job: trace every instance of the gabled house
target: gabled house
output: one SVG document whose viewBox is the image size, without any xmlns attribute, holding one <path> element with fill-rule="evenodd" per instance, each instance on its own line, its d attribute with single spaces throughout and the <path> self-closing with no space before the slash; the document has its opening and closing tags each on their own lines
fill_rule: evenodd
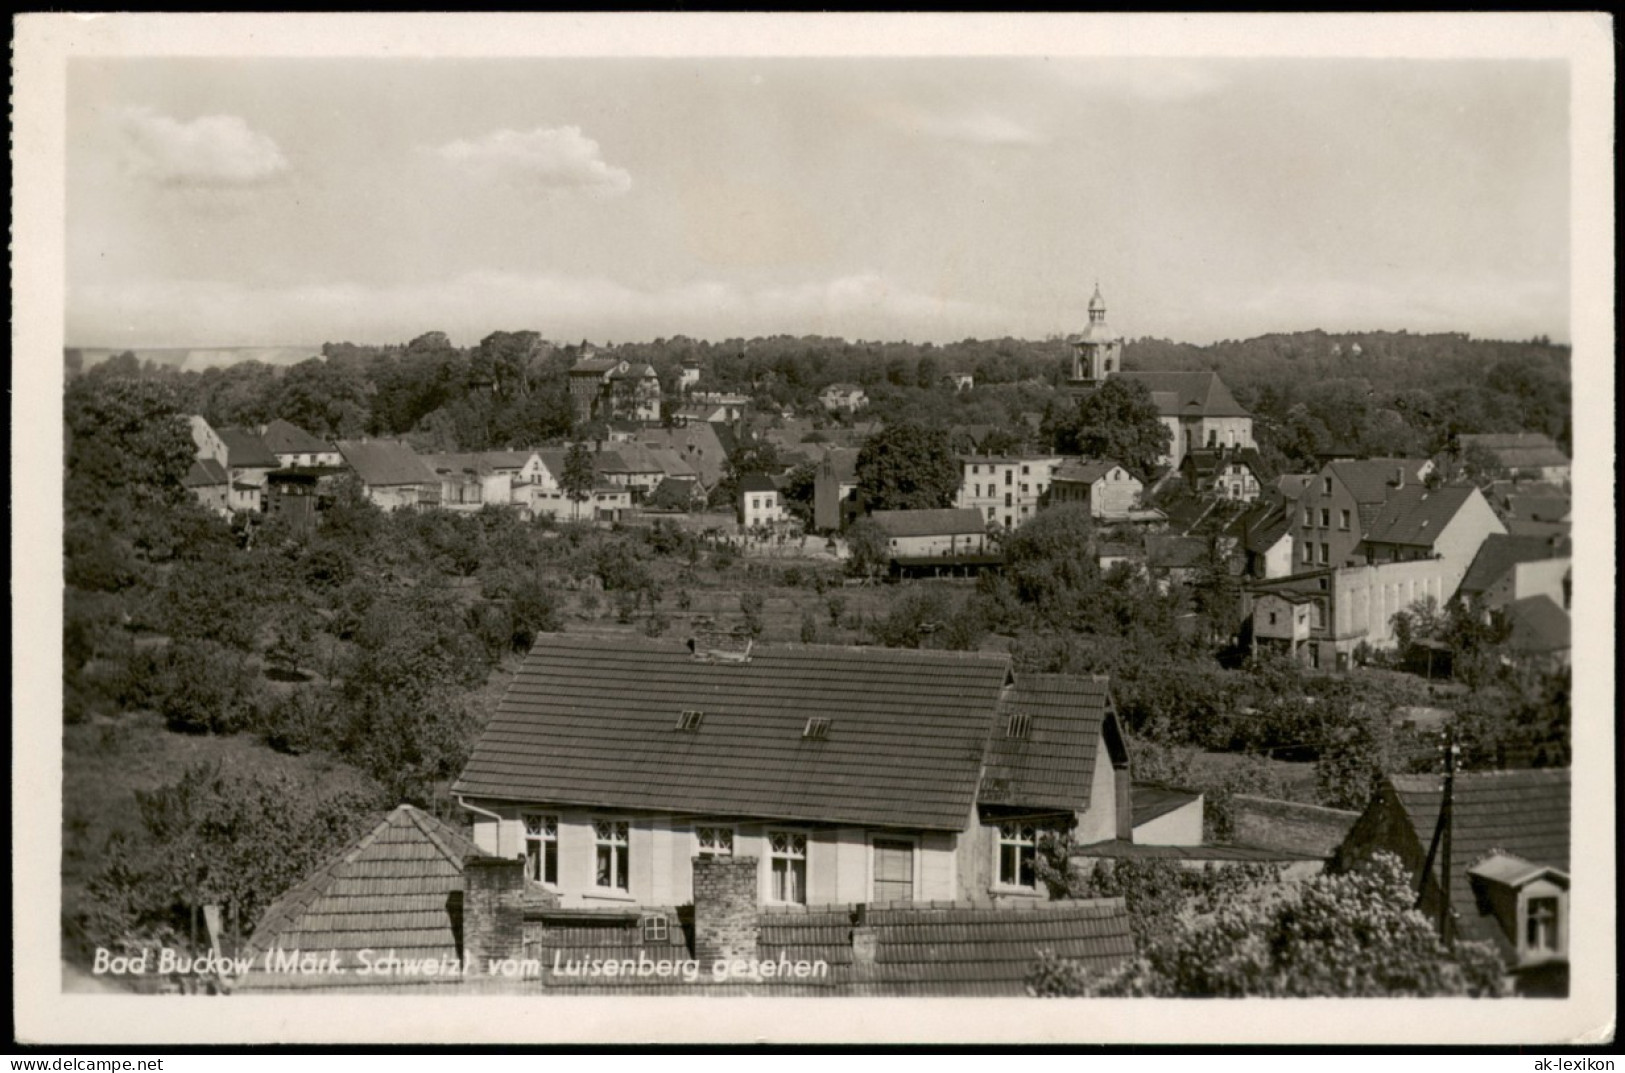
<svg viewBox="0 0 1625 1073">
<path fill-rule="evenodd" d="M 742 529 L 768 528 L 786 519 L 786 512 L 781 491 L 771 477 L 761 474 L 748 474 L 738 478 L 738 522 Z"/>
<path fill-rule="evenodd" d="M 987 549 L 987 529 L 980 513 L 973 509 L 945 508 L 941 509 L 874 511 L 868 515 L 886 536 L 891 557 L 895 560 L 982 555 Z"/>
<path fill-rule="evenodd" d="M 1565 495 L 1514 494 L 1506 497 L 1505 515 L 1507 532 L 1520 536 L 1543 537 L 1568 537 L 1572 526 L 1572 501 Z"/>
<path fill-rule="evenodd" d="M 614 417 L 641 422 L 659 422 L 662 395 L 658 375 L 654 367 L 646 363 L 631 363 L 623 361 L 607 376 L 609 406 Z"/>
<path fill-rule="evenodd" d="M 682 427 L 670 429 L 646 429 L 640 436 L 640 442 L 656 450 L 669 450 L 694 469 L 706 490 L 713 488 L 724 478 L 727 455 L 714 425 L 704 422 L 694 422 Z"/>
<path fill-rule="evenodd" d="M 218 514 L 227 515 L 231 514 L 230 479 L 224 466 L 211 456 L 195 459 L 182 481 L 183 486 L 206 508 Z"/>
<path fill-rule="evenodd" d="M 1289 576 L 1293 570 L 1293 518 L 1290 505 L 1260 501 L 1237 517 L 1224 532 L 1237 538 L 1244 556 L 1244 574 L 1257 580 Z"/>
<path fill-rule="evenodd" d="M 1188 452 L 1194 449 L 1237 449 L 1254 447 L 1252 416 L 1236 400 L 1217 373 L 1209 372 L 1165 372 L 1135 371 L 1116 374 L 1124 379 L 1144 384 L 1149 390 L 1163 423 L 1171 433 L 1169 452 L 1162 462 L 1177 470 Z"/>
<path fill-rule="evenodd" d="M 386 511 L 439 506 L 442 486 L 439 477 L 406 443 L 384 440 L 351 440 L 338 442 L 337 446 L 344 461 L 357 476 L 368 499 Z"/>
<path fill-rule="evenodd" d="M 219 435 L 201 415 L 188 415 L 189 428 L 195 445 L 195 457 L 200 460 L 207 459 L 211 460 L 224 469 L 229 465 L 227 447 Z"/>
<path fill-rule="evenodd" d="M 1462 600 L 1476 600 L 1488 606 L 1500 606 L 1510 601 L 1543 592 L 1548 595 L 1557 595 L 1561 604 L 1566 607 L 1569 601 L 1562 589 L 1562 579 L 1567 577 L 1571 558 L 1571 543 L 1565 538 L 1519 536 L 1508 534 L 1491 534 L 1481 545 L 1456 593 Z M 1554 573 L 1558 584 L 1554 591 L 1552 584 Z"/>
<path fill-rule="evenodd" d="M 1309 594 L 1288 589 L 1262 592 L 1252 602 L 1252 652 L 1271 651 L 1297 659 L 1310 641 L 1312 627 L 1320 620 L 1316 602 Z"/>
<path fill-rule="evenodd" d="M 259 428 L 260 436 L 266 447 L 277 457 L 282 468 L 299 467 L 339 467 L 343 460 L 335 447 L 287 421 L 277 418 Z"/>
<path fill-rule="evenodd" d="M 1049 502 L 1053 505 L 1068 503 L 1087 503 L 1093 517 L 1105 520 L 1125 520 L 1139 504 L 1144 488 L 1144 484 L 1125 467 L 1111 460 L 1072 458 L 1064 458 L 1054 467 L 1049 483 Z"/>
<path fill-rule="evenodd" d="M 835 412 L 854 413 L 868 404 L 867 395 L 860 386 L 849 383 L 836 383 L 828 386 L 820 393 L 819 398 L 825 409 Z"/>
<path fill-rule="evenodd" d="M 232 510 L 240 510 L 258 513 L 264 511 L 266 490 L 269 473 L 281 467 L 281 463 L 256 432 L 250 429 L 224 428 L 219 431 L 219 437 L 227 452 L 227 468 L 230 478 L 229 504 Z"/>
<path fill-rule="evenodd" d="M 531 878 L 558 892 L 563 907 L 677 906 L 701 896 L 696 857 L 745 859 L 742 898 L 753 904 L 798 906 L 955 900 L 1028 901 L 1047 897 L 1034 868 L 1041 835 L 1069 828 L 1083 842 L 1132 836 L 1128 753 L 1104 679 L 1015 674 L 1006 655 L 816 646 L 764 646 L 726 653 L 659 643 L 549 635 L 537 641 L 479 740 L 452 791 L 474 816 L 475 841 L 486 854 L 530 861 Z"/>
<path fill-rule="evenodd" d="M 1251 448 L 1204 448 L 1187 450 L 1180 464 L 1180 472 L 1188 487 L 1200 496 L 1245 502 L 1258 500 L 1262 487 L 1258 474 L 1261 465 L 1258 452 Z"/>
<path fill-rule="evenodd" d="M 1545 481 L 1566 482 L 1570 479 L 1572 463 L 1549 436 L 1536 433 L 1521 433 L 1463 434 L 1458 437 L 1459 448 L 1464 452 L 1471 447 L 1490 453 L 1502 467 L 1515 477 L 1527 477 Z"/>
<path fill-rule="evenodd" d="M 1515 661 L 1565 666 L 1569 662 L 1571 645 L 1571 621 L 1568 612 L 1549 596 L 1540 594 L 1515 600 L 1501 607 L 1510 628 L 1507 644 Z"/>
<path fill-rule="evenodd" d="M 1397 855 L 1418 882 L 1420 910 L 1439 925 L 1448 940 L 1489 941 L 1500 953 L 1517 990 L 1537 994 L 1566 994 L 1570 937 L 1569 884 L 1571 813 L 1571 778 L 1567 768 L 1456 773 L 1452 792 L 1449 860 L 1445 859 L 1440 817 L 1444 795 L 1442 775 L 1390 775 L 1337 850 L 1333 868 L 1343 871 L 1383 850 Z"/>
<path fill-rule="evenodd" d="M 419 455 L 422 461 L 438 478 L 439 496 L 438 503 L 442 508 L 465 512 L 477 511 L 486 506 L 506 507 L 512 504 L 514 467 L 497 467 L 484 453 L 437 454 Z"/>
<path fill-rule="evenodd" d="M 1421 483 L 1433 465 L 1426 459 L 1382 458 L 1366 460 L 1337 460 L 1328 462 L 1295 499 L 1294 551 L 1300 572 L 1320 567 L 1355 566 L 1367 560 L 1356 552 L 1368 526 L 1375 521 L 1392 491 Z"/>
<path fill-rule="evenodd" d="M 1414 485 L 1393 488 L 1374 518 L 1364 527 L 1357 553 L 1363 552 L 1366 562 L 1375 564 L 1430 559 L 1443 560 L 1451 565 L 1454 575 L 1453 592 L 1486 539 L 1493 534 L 1504 534 L 1506 529 L 1477 488 L 1469 485 L 1432 488 Z"/>
</svg>

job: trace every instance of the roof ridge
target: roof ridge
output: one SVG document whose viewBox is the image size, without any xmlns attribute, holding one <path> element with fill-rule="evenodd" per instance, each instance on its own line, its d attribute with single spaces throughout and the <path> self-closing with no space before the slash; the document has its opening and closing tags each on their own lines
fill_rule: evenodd
<svg viewBox="0 0 1625 1073">
<path fill-rule="evenodd" d="M 441 833 L 433 828 L 439 826 L 442 822 L 410 804 L 402 804 L 396 811 L 406 810 L 406 815 L 430 842 L 461 872 L 463 865 L 464 856 L 456 853 L 446 845 Z"/>
</svg>

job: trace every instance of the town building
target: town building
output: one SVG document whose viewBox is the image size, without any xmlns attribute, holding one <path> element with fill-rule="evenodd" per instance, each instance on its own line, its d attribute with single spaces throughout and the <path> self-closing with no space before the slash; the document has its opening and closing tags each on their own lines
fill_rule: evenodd
<svg viewBox="0 0 1625 1073">
<path fill-rule="evenodd" d="M 1062 461 L 1062 455 L 1015 456 L 971 456 L 961 457 L 961 485 L 954 501 L 957 508 L 977 511 L 986 524 L 996 522 L 1008 529 L 1017 527 L 1048 502 L 1048 495 L 1055 471 Z"/>
<path fill-rule="evenodd" d="M 229 516 L 231 512 L 230 479 L 225 467 L 212 457 L 201 457 L 194 460 L 182 480 L 183 487 L 204 507 L 222 516 Z"/>
<path fill-rule="evenodd" d="M 657 372 L 647 363 L 636 363 L 590 354 L 579 359 L 569 371 L 569 388 L 578 421 L 621 419 L 642 422 L 658 422 L 660 418 L 661 391 Z"/>
<path fill-rule="evenodd" d="M 195 446 L 195 458 L 201 460 L 210 459 L 223 469 L 228 468 L 228 453 L 226 445 L 219 435 L 201 415 L 189 415 L 188 420 L 189 427 Z"/>
<path fill-rule="evenodd" d="M 287 421 L 277 418 L 259 427 L 259 434 L 266 447 L 275 455 L 283 468 L 298 467 L 337 467 L 342 465 L 342 458 L 334 446 Z"/>
<path fill-rule="evenodd" d="M 815 477 L 813 518 L 815 529 L 822 532 L 842 531 L 860 510 L 856 469 L 858 449 L 838 448 L 826 451 L 817 468 Z"/>
<path fill-rule="evenodd" d="M 699 897 L 696 857 L 749 859 L 741 899 L 763 905 L 806 906 L 962 900 L 1003 903 L 1046 899 L 1034 862 L 1044 832 L 1070 830 L 1080 843 L 1133 836 L 1129 758 L 1104 679 L 1015 674 L 1008 655 L 822 646 L 758 646 L 727 653 L 664 643 L 548 635 L 538 640 L 485 729 L 452 791 L 473 813 L 476 844 L 497 857 L 525 856 L 533 879 L 558 893 L 563 907 L 677 906 Z"/>
<path fill-rule="evenodd" d="M 1252 415 L 1237 402 L 1224 382 L 1213 372 L 1135 372 L 1119 373 L 1124 380 L 1142 383 L 1147 387 L 1163 424 L 1171 434 L 1169 452 L 1159 461 L 1177 470 L 1190 451 L 1201 448 L 1232 451 L 1254 448 Z"/>
<path fill-rule="evenodd" d="M 1568 611 L 1547 594 L 1537 594 L 1514 600 L 1502 606 L 1497 613 L 1504 615 L 1509 628 L 1507 646 L 1515 663 L 1553 667 L 1569 665 L 1571 651 L 1571 620 Z"/>
<path fill-rule="evenodd" d="M 1292 501 L 1296 519 L 1294 544 L 1300 570 L 1357 565 L 1365 561 L 1364 553 L 1356 553 L 1369 525 L 1376 520 L 1392 491 L 1421 483 L 1433 465 L 1426 459 L 1381 458 L 1368 460 L 1339 460 L 1328 462 Z"/>
<path fill-rule="evenodd" d="M 771 477 L 761 474 L 748 474 L 740 477 L 738 482 L 739 498 L 737 514 L 738 522 L 743 529 L 769 528 L 785 520 L 787 516 L 781 491 Z"/>
<path fill-rule="evenodd" d="M 425 466 L 435 474 L 438 480 L 440 506 L 453 511 L 468 512 L 477 511 L 487 506 L 506 507 L 513 504 L 514 469 L 496 467 L 484 453 L 464 453 L 456 454 L 435 453 L 419 455 Z"/>
<path fill-rule="evenodd" d="M 891 557 L 895 560 L 984 555 L 987 550 L 987 524 L 976 510 L 962 508 L 874 511 L 868 515 L 886 536 Z"/>
<path fill-rule="evenodd" d="M 1566 484 L 1571 478 L 1572 463 L 1551 438 L 1543 434 L 1531 433 L 1497 434 L 1463 434 L 1458 437 L 1459 450 L 1464 453 L 1471 448 L 1488 452 L 1513 478 L 1526 478 Z"/>
<path fill-rule="evenodd" d="M 1069 389 L 1075 394 L 1085 394 L 1102 385 L 1108 377 L 1122 372 L 1122 337 L 1106 323 L 1107 307 L 1098 284 L 1088 304 L 1088 324 L 1083 332 L 1068 337 L 1067 342 L 1072 351 L 1072 367 L 1068 382 Z"/>
<path fill-rule="evenodd" d="M 1520 598 L 1543 593 L 1554 597 L 1565 609 L 1571 600 L 1566 586 L 1571 562 L 1571 544 L 1564 538 L 1518 536 L 1509 534 L 1491 534 L 1481 545 L 1458 589 L 1458 599 L 1478 601 L 1482 605 L 1496 607 Z M 1520 574 L 1520 568 L 1530 568 Z"/>
<path fill-rule="evenodd" d="M 356 475 L 367 498 L 382 509 L 388 511 L 439 506 L 441 499 L 441 478 L 405 443 L 386 440 L 342 440 L 336 445 L 344 462 Z"/>
<path fill-rule="evenodd" d="M 868 404 L 867 395 L 860 386 L 849 383 L 837 383 L 826 386 L 819 396 L 820 401 L 826 410 L 833 412 L 855 413 Z"/>
<path fill-rule="evenodd" d="M 1448 860 L 1441 817 L 1445 795 L 1443 775 L 1389 775 L 1337 851 L 1334 870 L 1347 870 L 1381 850 L 1397 855 L 1417 883 L 1420 910 L 1439 927 L 1447 941 L 1487 941 L 1501 954 L 1511 985 L 1522 994 L 1566 995 L 1571 932 L 1569 894 L 1571 810 L 1571 773 L 1563 768 L 1455 773 L 1450 794 Z"/>
<path fill-rule="evenodd" d="M 280 461 L 267 447 L 256 431 L 250 429 L 224 428 L 219 431 L 219 437 L 227 452 L 227 468 L 230 478 L 229 505 L 232 510 L 259 513 L 265 511 L 265 498 L 269 472 L 281 467 Z"/>
<path fill-rule="evenodd" d="M 1188 450 L 1180 464 L 1181 476 L 1191 490 L 1200 496 L 1243 502 L 1255 502 L 1261 494 L 1262 484 L 1258 476 L 1260 465 L 1258 452 L 1254 448 L 1212 449 L 1204 447 Z"/>
<path fill-rule="evenodd" d="M 1477 488 L 1469 485 L 1454 485 L 1435 488 L 1413 485 L 1393 488 L 1372 521 L 1365 526 L 1357 553 L 1363 552 L 1366 563 L 1402 562 L 1423 559 L 1442 559 L 1458 567 L 1457 585 L 1488 536 L 1505 533 L 1506 529 Z"/>
<path fill-rule="evenodd" d="M 1049 503 L 1053 505 L 1068 503 L 1086 503 L 1093 517 L 1103 520 L 1126 520 L 1139 505 L 1144 491 L 1144 484 L 1124 466 L 1111 460 L 1064 458 L 1053 468 L 1049 483 Z"/>
</svg>

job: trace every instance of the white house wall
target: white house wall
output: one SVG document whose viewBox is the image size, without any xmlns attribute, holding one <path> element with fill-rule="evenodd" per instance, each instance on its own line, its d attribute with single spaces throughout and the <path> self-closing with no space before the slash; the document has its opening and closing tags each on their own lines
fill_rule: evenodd
<svg viewBox="0 0 1625 1073">
<path fill-rule="evenodd" d="M 1199 796 L 1191 802 L 1133 828 L 1133 840 L 1136 844 L 1168 846 L 1200 846 L 1203 841 L 1203 799 Z"/>
</svg>

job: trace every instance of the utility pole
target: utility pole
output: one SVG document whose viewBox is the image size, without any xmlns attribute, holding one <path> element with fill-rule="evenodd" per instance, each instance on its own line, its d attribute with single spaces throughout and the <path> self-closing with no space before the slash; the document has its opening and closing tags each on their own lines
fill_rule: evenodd
<svg viewBox="0 0 1625 1073">
<path fill-rule="evenodd" d="M 1445 772 L 1442 791 L 1440 824 L 1442 829 L 1441 866 L 1441 878 L 1442 892 L 1439 928 L 1441 938 L 1447 947 L 1453 947 L 1453 935 L 1449 927 L 1451 908 L 1453 801 L 1454 780 L 1459 749 L 1453 727 L 1447 733 L 1445 752 Z"/>
</svg>

